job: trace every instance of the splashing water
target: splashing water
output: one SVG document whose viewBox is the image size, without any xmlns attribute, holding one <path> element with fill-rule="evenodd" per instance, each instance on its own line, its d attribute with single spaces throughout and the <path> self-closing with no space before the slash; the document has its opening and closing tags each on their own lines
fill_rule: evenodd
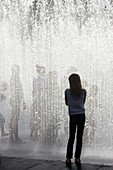
<svg viewBox="0 0 113 170">
<path fill-rule="evenodd" d="M 61 149 L 59 155 L 65 152 L 68 136 L 68 115 L 66 106 L 64 104 L 64 91 L 68 86 L 68 77 L 72 72 L 76 72 L 81 75 L 83 87 L 87 89 L 86 114 L 87 117 L 83 141 L 83 157 L 94 157 L 98 156 L 102 160 L 104 151 L 110 154 L 104 154 L 104 158 L 113 158 L 112 152 L 113 148 L 112 131 L 113 133 L 113 116 L 112 112 L 113 108 L 112 102 L 113 98 L 113 82 L 112 78 L 113 74 L 112 68 L 113 56 L 112 58 L 113 50 L 112 46 L 113 42 L 113 4 L 112 0 L 100 0 L 96 1 L 92 0 L 45 0 L 28 0 L 23 1 L 9 0 L 2 0 L 0 4 L 0 88 L 0 112 L 1 114 L 0 119 L 5 118 L 5 129 L 4 136 L 1 131 L 0 141 L 2 145 L 1 149 L 12 149 L 17 150 L 25 148 L 26 150 L 36 152 L 41 146 L 41 151 L 45 152 L 45 147 L 50 148 L 56 153 L 55 148 L 60 147 Z M 9 142 L 13 143 L 18 142 L 22 145 L 16 144 L 12 146 Z M 2 127 L 3 121 L 0 121 L 0 127 Z M 14 133 L 15 129 L 18 133 Z M 11 135 L 8 135 L 9 131 Z"/>
</svg>

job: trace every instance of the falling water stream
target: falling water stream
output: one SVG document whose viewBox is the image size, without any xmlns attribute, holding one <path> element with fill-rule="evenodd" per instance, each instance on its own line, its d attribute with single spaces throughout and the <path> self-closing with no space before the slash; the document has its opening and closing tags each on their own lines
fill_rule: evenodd
<svg viewBox="0 0 113 170">
<path fill-rule="evenodd" d="M 112 70 L 113 62 L 113 0 L 33 0 L 1 0 L 0 5 L 0 113 L 4 116 L 5 120 L 4 129 L 5 127 L 5 133 L 10 133 L 11 127 L 11 119 L 13 116 L 13 125 L 16 120 L 15 114 L 19 112 L 18 120 L 19 136 L 21 140 L 21 143 L 10 141 L 10 135 L 0 136 L 0 149 L 3 154 L 15 155 L 40 157 L 40 154 L 45 155 L 50 152 L 51 157 L 56 156 L 59 158 L 64 159 L 68 136 L 68 114 L 67 109 L 64 103 L 64 91 L 68 86 L 68 77 L 71 73 L 76 72 L 81 76 L 83 88 L 86 88 L 87 92 L 87 100 L 85 105 L 86 109 L 86 122 L 83 141 L 83 147 L 82 160 L 92 162 L 92 160 L 99 162 L 106 159 L 106 163 L 112 163 L 113 155 L 113 87 L 113 68 Z M 0 120 L 0 125 L 4 122 Z"/>
</svg>

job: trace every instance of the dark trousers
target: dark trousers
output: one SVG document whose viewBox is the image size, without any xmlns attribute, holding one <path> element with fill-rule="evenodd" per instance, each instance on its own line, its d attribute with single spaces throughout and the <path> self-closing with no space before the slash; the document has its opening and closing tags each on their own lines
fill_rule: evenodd
<svg viewBox="0 0 113 170">
<path fill-rule="evenodd" d="M 76 142 L 75 157 L 76 158 L 80 158 L 81 154 L 82 144 L 82 138 L 84 129 L 85 119 L 85 114 L 81 114 L 79 115 L 72 115 L 70 116 L 69 131 L 69 138 L 67 147 L 67 151 L 66 158 L 70 158 L 70 160 L 73 156 L 73 146 L 75 138 L 76 130 L 77 130 Z"/>
</svg>

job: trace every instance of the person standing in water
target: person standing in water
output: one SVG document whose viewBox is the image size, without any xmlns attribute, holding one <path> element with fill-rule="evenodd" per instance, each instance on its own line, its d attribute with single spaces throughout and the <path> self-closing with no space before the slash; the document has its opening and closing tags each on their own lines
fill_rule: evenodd
<svg viewBox="0 0 113 170">
<path fill-rule="evenodd" d="M 20 113 L 21 105 L 22 103 L 22 108 L 25 109 L 26 107 L 24 100 L 24 98 L 23 87 L 19 76 L 20 72 L 20 67 L 18 65 L 14 65 L 12 68 L 12 74 L 10 80 L 10 97 L 11 113 L 11 118 L 9 128 L 10 126 L 10 142 L 13 143 L 22 143 L 22 142 L 19 136 L 18 129 L 18 125 Z"/>
<path fill-rule="evenodd" d="M 85 120 L 85 110 L 84 106 L 86 98 L 86 90 L 82 88 L 80 76 L 77 74 L 72 74 L 69 76 L 69 80 L 70 88 L 65 90 L 65 103 L 68 107 L 70 123 L 69 121 L 69 138 L 67 146 L 66 160 L 65 162 L 67 167 L 71 167 L 71 160 L 73 156 L 73 146 L 75 138 L 75 134 L 77 130 L 76 146 L 75 155 L 75 163 L 77 166 L 81 165 L 81 161 L 80 159 L 82 147 L 82 138 L 84 130 Z"/>
<path fill-rule="evenodd" d="M 45 87 L 46 75 L 46 71 L 44 66 L 41 66 L 36 64 L 37 74 L 37 76 L 33 78 L 33 88 L 32 95 L 33 99 L 32 108 L 32 117 L 31 115 L 32 119 L 31 125 L 30 138 L 31 140 L 38 141 L 43 138 L 44 133 L 43 124 L 45 103 Z"/>
</svg>

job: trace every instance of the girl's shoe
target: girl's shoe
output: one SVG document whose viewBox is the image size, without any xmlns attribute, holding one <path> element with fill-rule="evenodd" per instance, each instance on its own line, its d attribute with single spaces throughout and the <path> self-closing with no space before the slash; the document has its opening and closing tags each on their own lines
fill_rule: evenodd
<svg viewBox="0 0 113 170">
<path fill-rule="evenodd" d="M 78 158 L 76 158 L 75 161 L 76 166 L 81 166 L 81 160 Z"/>
<path fill-rule="evenodd" d="M 71 168 L 72 165 L 71 160 L 72 159 L 66 159 L 65 163 L 67 167 Z"/>
</svg>

